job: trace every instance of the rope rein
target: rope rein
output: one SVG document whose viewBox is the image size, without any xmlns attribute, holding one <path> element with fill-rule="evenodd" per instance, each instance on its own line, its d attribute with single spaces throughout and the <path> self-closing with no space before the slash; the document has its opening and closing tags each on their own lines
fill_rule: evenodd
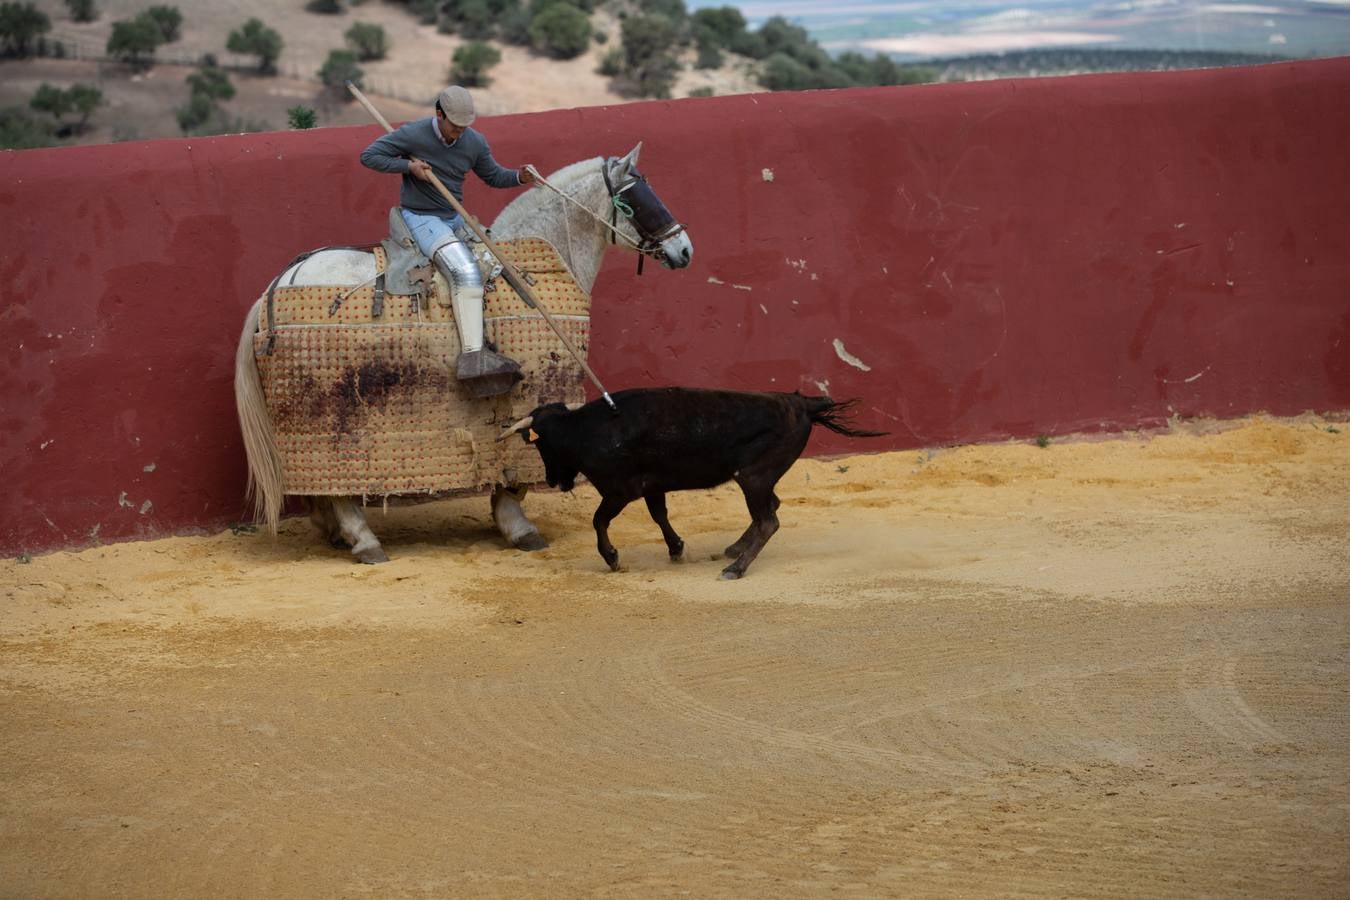
<svg viewBox="0 0 1350 900">
<path fill-rule="evenodd" d="M 546 188 L 580 209 L 589 217 L 613 233 L 617 240 L 621 240 L 627 247 L 640 253 L 644 252 L 641 243 L 629 237 L 577 199 L 559 189 L 546 180 L 532 164 L 525 167 L 532 173 L 537 183 Z M 617 196 L 612 196 L 611 201 L 615 209 L 626 218 L 632 219 L 634 213 L 632 207 Z"/>
</svg>

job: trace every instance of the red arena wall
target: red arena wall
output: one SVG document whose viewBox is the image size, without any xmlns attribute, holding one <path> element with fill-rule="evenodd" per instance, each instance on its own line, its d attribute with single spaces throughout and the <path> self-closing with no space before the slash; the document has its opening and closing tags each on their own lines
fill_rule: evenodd
<svg viewBox="0 0 1350 900">
<path fill-rule="evenodd" d="M 612 253 L 594 291 L 591 362 L 608 389 L 667 384 L 822 392 L 861 399 L 861 421 L 893 432 L 870 450 L 1157 425 L 1169 417 L 1350 408 L 1350 58 L 1246 68 L 684 100 L 504 117 L 479 122 L 504 164 L 533 161 L 546 173 L 585 156 L 621 154 L 643 140 L 642 168 L 694 239 L 692 267 L 635 276 L 633 257 Z M 0 553 L 13 554 L 220 524 L 243 516 L 244 461 L 232 401 L 232 356 L 245 310 L 293 255 L 308 248 L 380 239 L 398 182 L 359 167 L 357 154 L 378 133 L 375 126 L 5 153 L 0 156 L 0 214 L 5 222 L 0 305 L 0 451 L 5 487 L 0 505 Z M 511 195 L 470 182 L 467 204 L 488 222 Z M 811 453 L 861 449 L 820 433 Z"/>
</svg>

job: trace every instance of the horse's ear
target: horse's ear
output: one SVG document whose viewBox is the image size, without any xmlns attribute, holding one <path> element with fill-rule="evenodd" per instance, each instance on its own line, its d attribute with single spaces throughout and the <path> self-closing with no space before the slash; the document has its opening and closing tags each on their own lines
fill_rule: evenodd
<svg viewBox="0 0 1350 900">
<path fill-rule="evenodd" d="M 627 155 L 620 159 L 615 169 L 626 174 L 630 170 L 636 167 L 642 146 L 641 140 Z"/>
</svg>

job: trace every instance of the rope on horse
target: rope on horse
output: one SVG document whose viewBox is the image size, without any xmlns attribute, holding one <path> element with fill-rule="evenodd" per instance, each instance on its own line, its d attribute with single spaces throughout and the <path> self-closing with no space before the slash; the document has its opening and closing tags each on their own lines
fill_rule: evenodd
<svg viewBox="0 0 1350 900">
<path fill-rule="evenodd" d="M 531 165 L 525 166 L 534 176 L 538 183 L 580 209 L 588 216 L 610 231 L 627 246 L 635 251 L 642 252 L 640 243 L 634 241 L 588 207 L 570 195 L 557 188 L 549 182 Z M 626 217 L 630 219 L 633 215 L 633 210 L 626 202 L 614 196 L 612 200 L 614 206 Z"/>
</svg>

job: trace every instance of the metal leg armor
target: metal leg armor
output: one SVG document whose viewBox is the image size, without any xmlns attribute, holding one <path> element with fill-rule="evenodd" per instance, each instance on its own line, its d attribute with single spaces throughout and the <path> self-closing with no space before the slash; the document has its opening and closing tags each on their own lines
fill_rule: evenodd
<svg viewBox="0 0 1350 900">
<path fill-rule="evenodd" d="M 454 314 L 461 342 L 462 351 L 456 362 L 456 375 L 470 395 L 477 398 L 491 397 L 506 392 L 523 377 L 517 362 L 484 347 L 483 310 L 483 285 L 480 271 L 472 253 L 456 235 L 436 247 L 432 255 L 434 263 L 450 285 Z"/>
</svg>

